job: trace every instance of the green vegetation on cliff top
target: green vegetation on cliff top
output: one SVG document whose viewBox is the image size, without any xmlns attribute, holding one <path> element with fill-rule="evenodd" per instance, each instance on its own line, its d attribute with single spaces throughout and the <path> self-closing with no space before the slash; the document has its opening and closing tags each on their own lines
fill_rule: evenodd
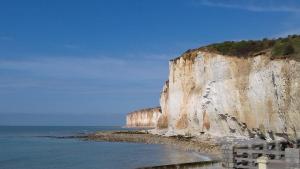
<svg viewBox="0 0 300 169">
<path fill-rule="evenodd" d="M 198 51 L 205 51 L 217 53 L 224 55 L 234 56 L 241 57 L 249 57 L 254 56 L 263 52 L 270 52 L 271 56 L 271 59 L 292 59 L 300 61 L 300 35 L 290 35 L 285 38 L 269 39 L 257 40 L 227 41 L 220 43 L 213 44 L 195 49 L 188 50 L 181 56 L 186 59 L 191 59 L 196 57 Z"/>
</svg>

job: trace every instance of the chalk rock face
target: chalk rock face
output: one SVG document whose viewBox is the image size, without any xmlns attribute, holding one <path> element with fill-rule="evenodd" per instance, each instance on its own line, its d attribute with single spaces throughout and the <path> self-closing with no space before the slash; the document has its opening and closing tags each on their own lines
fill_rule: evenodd
<svg viewBox="0 0 300 169">
<path fill-rule="evenodd" d="M 159 107 L 155 107 L 157 108 L 151 108 L 143 109 L 129 113 L 126 117 L 126 127 L 131 127 L 136 128 L 134 127 L 145 128 L 155 128 L 157 125 L 158 120 L 161 115 L 161 108 Z"/>
<path fill-rule="evenodd" d="M 165 84 L 162 92 L 160 101 L 162 112 L 157 124 L 157 129 L 163 128 L 167 128 L 167 134 L 183 134 L 200 135 L 204 133 L 214 136 L 250 136 L 258 133 L 270 137 L 274 137 L 283 133 L 295 136 L 300 135 L 300 62 L 289 59 L 270 59 L 270 54 L 264 53 L 250 57 L 242 57 L 226 56 L 208 52 L 200 51 L 195 58 L 184 59 L 183 57 L 170 61 L 169 66 L 169 79 Z M 154 118 L 146 118 L 147 123 Z"/>
</svg>

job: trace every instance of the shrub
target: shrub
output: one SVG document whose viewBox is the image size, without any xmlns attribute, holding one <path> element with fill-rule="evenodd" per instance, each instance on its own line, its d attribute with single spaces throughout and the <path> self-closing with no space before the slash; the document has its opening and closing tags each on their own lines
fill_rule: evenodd
<svg viewBox="0 0 300 169">
<path fill-rule="evenodd" d="M 299 58 L 300 56 L 300 35 L 289 35 L 289 36 L 285 38 L 271 39 L 264 38 L 263 40 L 233 41 L 226 41 L 222 43 L 212 44 L 202 48 L 203 50 L 203 48 L 209 51 L 216 52 L 225 55 L 230 55 L 244 57 L 251 56 L 255 54 L 256 53 L 261 52 L 265 50 L 270 50 L 273 58 L 281 58 L 277 56 L 287 56 L 291 58 Z"/>
<path fill-rule="evenodd" d="M 283 41 L 277 42 L 274 46 L 272 50 L 272 56 L 283 56 L 290 55 L 295 53 L 295 50 L 291 42 L 285 40 Z"/>
<path fill-rule="evenodd" d="M 275 59 L 278 58 L 288 58 L 298 60 L 300 61 L 300 35 L 290 35 L 285 38 L 269 39 L 265 38 L 261 40 L 253 40 L 231 41 L 227 41 L 220 43 L 213 44 L 195 49 L 188 50 L 181 56 L 185 59 L 192 59 L 196 57 L 199 50 L 203 50 L 211 52 L 219 53 L 224 55 L 228 55 L 242 57 L 249 57 L 261 52 L 267 51 L 271 51 L 271 58 Z M 173 59 L 176 60 L 180 58 L 180 57 Z"/>
<path fill-rule="evenodd" d="M 283 55 L 289 55 L 294 53 L 295 51 L 294 46 L 293 48 L 292 43 L 291 45 L 290 43 L 286 45 L 283 51 Z"/>
</svg>

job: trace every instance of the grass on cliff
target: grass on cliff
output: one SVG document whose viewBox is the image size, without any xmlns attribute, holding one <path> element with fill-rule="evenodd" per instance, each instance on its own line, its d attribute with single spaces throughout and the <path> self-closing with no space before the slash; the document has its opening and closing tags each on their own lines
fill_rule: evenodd
<svg viewBox="0 0 300 169">
<path fill-rule="evenodd" d="M 286 58 L 300 61 L 300 35 L 289 35 L 288 37 L 275 39 L 269 39 L 257 40 L 227 41 L 220 43 L 212 44 L 207 46 L 196 49 L 189 50 L 185 52 L 182 56 L 186 59 L 191 58 L 196 58 L 197 52 L 201 50 L 218 53 L 224 55 L 236 56 L 241 57 L 245 57 L 254 56 L 262 52 L 271 52 L 271 59 L 281 59 Z"/>
</svg>

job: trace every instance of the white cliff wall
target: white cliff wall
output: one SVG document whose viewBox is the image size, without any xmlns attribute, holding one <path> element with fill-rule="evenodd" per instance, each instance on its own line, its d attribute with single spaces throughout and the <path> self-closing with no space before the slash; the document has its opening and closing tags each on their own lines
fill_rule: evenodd
<svg viewBox="0 0 300 169">
<path fill-rule="evenodd" d="M 161 110 L 158 106 L 157 108 L 151 108 L 139 110 L 131 113 L 127 114 L 126 119 L 126 127 L 131 127 L 136 128 L 134 127 L 147 128 L 155 128 L 157 124 L 158 120 L 161 115 Z"/>
<path fill-rule="evenodd" d="M 169 79 L 163 89 L 160 102 L 161 103 L 162 115 L 158 122 L 158 128 L 168 128 L 167 134 L 185 134 L 200 135 L 206 133 L 215 136 L 223 136 L 227 135 L 242 136 L 247 136 L 258 133 L 271 137 L 277 133 L 287 133 L 293 135 L 300 134 L 300 63 L 293 60 L 280 59 L 278 60 L 271 60 L 268 54 L 263 54 L 253 57 L 241 58 L 205 52 L 198 52 L 196 58 L 184 60 L 183 57 L 169 62 Z"/>
</svg>

